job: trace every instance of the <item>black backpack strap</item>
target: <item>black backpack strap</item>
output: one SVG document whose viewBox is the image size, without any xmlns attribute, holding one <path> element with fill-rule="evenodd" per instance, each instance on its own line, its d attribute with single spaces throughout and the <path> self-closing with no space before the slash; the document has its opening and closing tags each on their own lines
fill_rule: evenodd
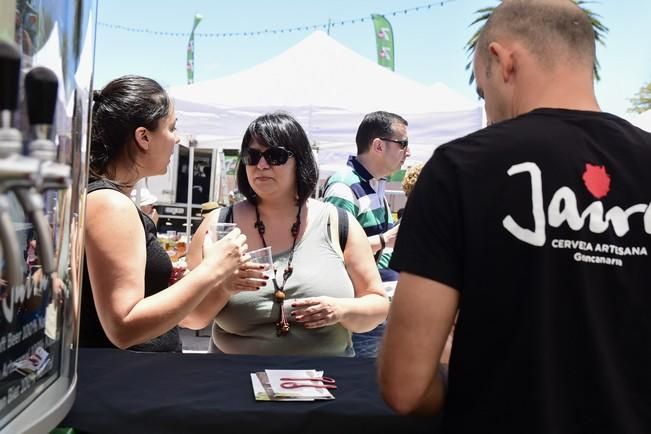
<svg viewBox="0 0 651 434">
<path fill-rule="evenodd" d="M 333 244 L 333 246 L 340 257 L 343 259 L 349 228 L 348 213 L 344 210 L 331 204 L 327 204 L 329 215 L 327 223 L 327 230 L 328 236 Z"/>
<path fill-rule="evenodd" d="M 342 252 L 344 252 L 347 240 L 349 227 L 348 214 L 344 209 L 337 207 L 338 220 L 338 224 L 339 242 Z"/>
</svg>

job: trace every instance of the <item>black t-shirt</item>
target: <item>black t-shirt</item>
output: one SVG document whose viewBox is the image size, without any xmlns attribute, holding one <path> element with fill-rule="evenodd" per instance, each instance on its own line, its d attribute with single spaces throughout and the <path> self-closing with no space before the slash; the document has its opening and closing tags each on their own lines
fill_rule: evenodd
<svg viewBox="0 0 651 434">
<path fill-rule="evenodd" d="M 445 411 L 446 433 L 614 433 L 651 434 L 651 191 L 651 135 L 621 119 L 604 113 L 549 109 L 538 109 L 509 121 L 499 123 L 438 148 L 422 171 L 406 207 L 390 267 L 448 284 L 460 291 L 460 307 L 450 364 L 449 388 Z"/>
<path fill-rule="evenodd" d="M 145 297 L 155 294 L 168 287 L 173 268 L 169 257 L 158 241 L 156 226 L 149 217 L 139 210 L 139 214 L 145 231 L 146 241 L 145 292 Z M 96 309 L 85 257 L 84 259 L 82 293 L 80 323 L 79 344 L 82 347 L 100 347 L 115 348 L 106 335 L 100 322 Z M 182 348 L 178 327 L 174 327 L 166 333 L 147 342 L 130 347 L 129 350 L 151 352 L 180 352 Z M 106 180 L 97 180 L 89 183 L 87 194 L 103 189 L 119 190 L 114 184 Z M 106 224 L 113 224 L 107 220 Z"/>
</svg>

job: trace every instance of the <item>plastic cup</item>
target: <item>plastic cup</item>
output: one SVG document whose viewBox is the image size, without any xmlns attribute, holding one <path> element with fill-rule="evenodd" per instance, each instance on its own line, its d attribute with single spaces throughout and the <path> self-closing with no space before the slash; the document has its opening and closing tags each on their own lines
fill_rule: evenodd
<svg viewBox="0 0 651 434">
<path fill-rule="evenodd" d="M 238 226 L 234 223 L 215 222 L 210 224 L 209 228 L 209 232 L 211 240 L 215 242 L 219 240 L 234 229 L 234 228 Z"/>
<path fill-rule="evenodd" d="M 271 268 L 273 265 L 273 261 L 271 247 L 265 247 L 260 249 L 248 252 L 250 256 L 250 262 L 269 265 Z"/>
</svg>

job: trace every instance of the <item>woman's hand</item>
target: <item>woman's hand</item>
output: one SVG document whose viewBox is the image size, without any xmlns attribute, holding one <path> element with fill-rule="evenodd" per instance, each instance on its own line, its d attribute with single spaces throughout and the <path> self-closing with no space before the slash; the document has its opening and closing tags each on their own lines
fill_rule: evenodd
<svg viewBox="0 0 651 434">
<path fill-rule="evenodd" d="M 239 267 L 250 259 L 247 253 L 248 247 L 246 243 L 246 236 L 242 234 L 239 228 L 235 228 L 223 238 L 213 244 L 209 237 L 205 237 L 203 245 L 203 259 L 200 265 L 204 265 L 213 272 L 217 271 L 218 280 L 229 277 L 238 270 Z"/>
<path fill-rule="evenodd" d="M 209 286 L 209 292 L 192 312 L 183 319 L 181 326 L 197 330 L 206 327 L 224 307 L 232 294 L 228 289 L 234 276 L 240 273 L 240 268 L 246 268 L 245 264 L 250 261 L 250 256 L 247 252 L 246 236 L 242 234 L 239 228 L 235 228 L 228 234 L 214 244 L 208 235 L 201 238 L 194 238 L 193 243 L 198 243 L 201 239 L 203 252 L 198 251 L 198 247 L 194 248 L 198 253 L 195 258 L 203 257 L 196 267 L 187 275 L 190 276 L 197 271 L 204 276 L 208 272 L 212 282 Z"/>
<path fill-rule="evenodd" d="M 226 291 L 233 295 L 242 291 L 255 291 L 266 285 L 269 278 L 268 273 L 264 272 L 269 269 L 269 265 L 250 262 L 246 262 L 239 267 L 227 280 L 224 285 Z"/>
<path fill-rule="evenodd" d="M 302 323 L 307 328 L 318 328 L 336 324 L 342 321 L 346 314 L 347 310 L 347 304 L 344 299 L 340 299 L 327 296 L 313 297 L 293 300 L 291 305 L 292 309 L 291 315 L 295 318 L 298 323 Z"/>
</svg>

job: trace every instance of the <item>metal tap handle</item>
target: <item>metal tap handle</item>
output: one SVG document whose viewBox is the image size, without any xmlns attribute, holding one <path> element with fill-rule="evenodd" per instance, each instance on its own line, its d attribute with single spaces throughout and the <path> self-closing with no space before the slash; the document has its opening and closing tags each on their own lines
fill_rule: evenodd
<svg viewBox="0 0 651 434">
<path fill-rule="evenodd" d="M 35 67 L 28 72 L 25 77 L 25 92 L 27 103 L 29 120 L 31 125 L 36 125 L 41 124 L 52 125 L 57 101 L 58 83 L 58 79 L 53 71 L 44 67 Z"/>
<path fill-rule="evenodd" d="M 33 224 L 38 237 L 37 247 L 39 254 L 39 259 L 41 263 L 44 274 L 48 275 L 56 271 L 56 267 L 53 249 L 53 237 L 52 237 L 49 224 L 44 214 L 42 198 L 35 190 L 26 188 L 17 188 L 13 190 L 25 211 Z"/>
<path fill-rule="evenodd" d="M 57 102 L 58 80 L 54 72 L 47 68 L 43 67 L 35 67 L 26 74 L 25 79 L 25 91 L 27 103 L 29 120 L 34 130 L 35 138 L 30 142 L 28 147 L 30 156 L 37 158 L 43 161 L 56 161 L 57 146 L 49 139 L 49 135 L 53 122 Z"/>
<path fill-rule="evenodd" d="M 19 287 L 24 284 L 21 265 L 19 261 L 22 256 L 14 227 L 9 212 L 10 206 L 7 199 L 4 195 L 0 195 L 0 242 L 2 246 L 3 259 L 5 262 L 7 281 L 7 288 Z"/>
<path fill-rule="evenodd" d="M 17 109 L 21 54 L 17 46 L 10 42 L 0 40 L 0 158 L 5 157 L 14 153 L 19 153 L 22 146 L 22 138 L 20 132 L 11 126 L 11 120 L 12 112 Z"/>
<path fill-rule="evenodd" d="M 21 56 L 20 51 L 16 45 L 7 41 L 0 40 L 0 110 L 16 111 L 17 107 L 18 93 L 18 88 L 20 72 L 20 64 Z M 6 127 L 9 125 L 2 125 Z"/>
<path fill-rule="evenodd" d="M 41 184 L 37 186 L 41 192 L 48 190 L 59 190 L 68 188 L 71 183 L 71 169 L 69 165 L 48 161 L 42 161 L 42 162 L 39 168 L 41 177 Z"/>
</svg>

